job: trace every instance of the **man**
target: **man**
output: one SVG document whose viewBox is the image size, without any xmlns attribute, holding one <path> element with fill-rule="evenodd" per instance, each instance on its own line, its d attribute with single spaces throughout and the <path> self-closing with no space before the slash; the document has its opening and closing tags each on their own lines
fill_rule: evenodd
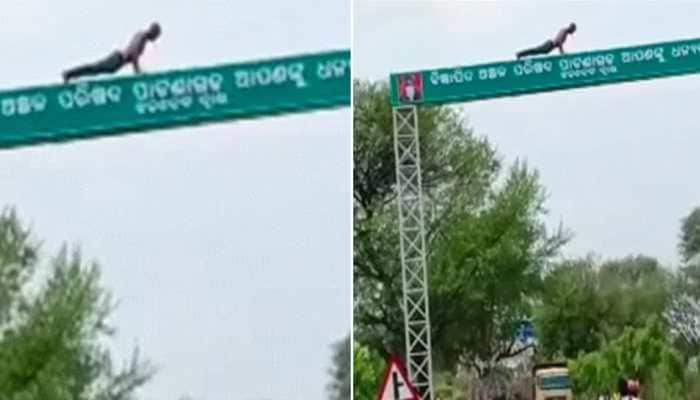
<svg viewBox="0 0 700 400">
<path fill-rule="evenodd" d="M 560 54 L 565 54 L 563 46 L 569 35 L 572 35 L 576 30 L 576 23 L 571 23 L 566 27 L 562 28 L 552 40 L 548 40 L 543 44 L 537 47 L 520 51 L 516 54 L 518 59 L 530 56 L 547 54 L 554 50 L 555 48 L 559 50 Z"/>
<path fill-rule="evenodd" d="M 68 70 L 62 73 L 64 83 L 68 83 L 71 80 L 77 78 L 108 73 L 115 73 L 127 64 L 131 64 L 135 73 L 139 74 L 141 71 L 139 60 L 143 53 L 148 42 L 153 42 L 157 40 L 161 33 L 161 27 L 156 21 L 145 30 L 137 32 L 124 50 L 116 50 L 106 57 L 98 62 L 76 67 Z"/>
<path fill-rule="evenodd" d="M 618 385 L 619 387 L 619 396 L 615 396 L 621 400 L 638 400 L 640 392 L 640 384 L 638 380 L 634 379 L 627 379 L 621 378 Z"/>
<path fill-rule="evenodd" d="M 638 380 L 628 380 L 627 383 L 627 392 L 626 397 L 622 397 L 623 400 L 637 400 L 639 399 L 640 389 L 640 384 Z"/>
</svg>

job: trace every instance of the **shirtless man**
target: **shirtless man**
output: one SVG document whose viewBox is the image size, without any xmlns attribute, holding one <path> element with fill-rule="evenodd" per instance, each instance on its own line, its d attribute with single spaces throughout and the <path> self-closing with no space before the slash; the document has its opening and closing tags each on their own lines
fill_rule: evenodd
<svg viewBox="0 0 700 400">
<path fill-rule="evenodd" d="M 62 73 L 64 83 L 68 83 L 71 80 L 77 78 L 108 73 L 115 73 L 127 64 L 132 64 L 134 72 L 138 74 L 141 73 L 141 69 L 139 60 L 145 49 L 146 45 L 149 41 L 153 42 L 158 39 L 161 33 L 161 28 L 159 24 L 154 22 L 145 30 L 137 32 L 124 50 L 116 50 L 106 57 L 98 62 L 76 67 Z"/>
<path fill-rule="evenodd" d="M 573 34 L 576 30 L 576 23 L 572 23 L 561 29 L 553 40 L 548 40 L 540 46 L 529 49 L 523 50 L 517 53 L 517 58 L 519 59 L 530 56 L 547 54 L 554 50 L 555 48 L 559 50 L 560 54 L 565 54 L 563 46 L 568 36 Z"/>
</svg>

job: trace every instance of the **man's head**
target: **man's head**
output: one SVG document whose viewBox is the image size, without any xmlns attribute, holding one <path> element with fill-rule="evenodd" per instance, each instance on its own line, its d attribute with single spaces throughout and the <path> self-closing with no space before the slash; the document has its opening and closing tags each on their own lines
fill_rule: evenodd
<svg viewBox="0 0 700 400">
<path fill-rule="evenodd" d="M 159 23 L 155 22 L 153 22 L 149 27 L 147 31 L 147 38 L 152 41 L 154 41 L 158 39 L 161 33 L 161 27 Z"/>
<path fill-rule="evenodd" d="M 576 24 L 572 22 L 573 23 L 570 23 L 567 29 L 567 31 L 571 34 L 573 34 L 576 30 L 577 29 Z"/>
<path fill-rule="evenodd" d="M 640 384 L 638 380 L 629 380 L 627 384 L 628 392 L 629 395 L 638 396 L 640 392 Z"/>
</svg>

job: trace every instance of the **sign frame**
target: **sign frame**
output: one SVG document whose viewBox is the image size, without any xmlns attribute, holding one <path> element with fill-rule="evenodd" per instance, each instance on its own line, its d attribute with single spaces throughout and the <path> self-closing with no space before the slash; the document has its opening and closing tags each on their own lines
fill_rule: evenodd
<svg viewBox="0 0 700 400">
<path fill-rule="evenodd" d="M 390 98 L 393 107 L 412 105 L 440 105 L 563 90 L 700 73 L 700 38 L 680 40 L 606 49 L 481 64 L 395 73 L 390 74 Z M 402 81 L 416 75 L 420 76 L 421 86 L 414 91 L 421 93 L 419 97 L 412 100 L 406 97 Z"/>
<path fill-rule="evenodd" d="M 412 398 L 410 399 L 390 399 L 393 400 L 421 400 L 421 397 L 409 378 L 403 363 L 397 355 L 392 354 L 389 358 L 387 366 L 384 373 L 377 397 L 377 400 L 384 400 L 383 395 L 388 385 L 391 384 L 392 372 L 395 368 L 405 383 L 407 388 L 411 394 Z"/>
<path fill-rule="evenodd" d="M 0 149 L 54 142 L 59 142 L 213 123 L 229 120 L 253 118 L 350 106 L 351 92 L 351 55 L 349 49 L 328 51 L 242 62 L 102 79 L 92 79 L 66 84 L 46 85 L 0 91 Z"/>
</svg>

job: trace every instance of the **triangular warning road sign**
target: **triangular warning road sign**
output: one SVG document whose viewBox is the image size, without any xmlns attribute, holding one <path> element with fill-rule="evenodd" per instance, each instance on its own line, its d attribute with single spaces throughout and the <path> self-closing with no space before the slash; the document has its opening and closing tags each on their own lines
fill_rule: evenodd
<svg viewBox="0 0 700 400">
<path fill-rule="evenodd" d="M 382 384 L 379 391 L 378 400 L 420 400 L 418 393 L 410 381 L 407 375 L 403 364 L 399 358 L 395 356 L 391 356 L 389 359 L 389 363 L 384 376 Z"/>
</svg>

